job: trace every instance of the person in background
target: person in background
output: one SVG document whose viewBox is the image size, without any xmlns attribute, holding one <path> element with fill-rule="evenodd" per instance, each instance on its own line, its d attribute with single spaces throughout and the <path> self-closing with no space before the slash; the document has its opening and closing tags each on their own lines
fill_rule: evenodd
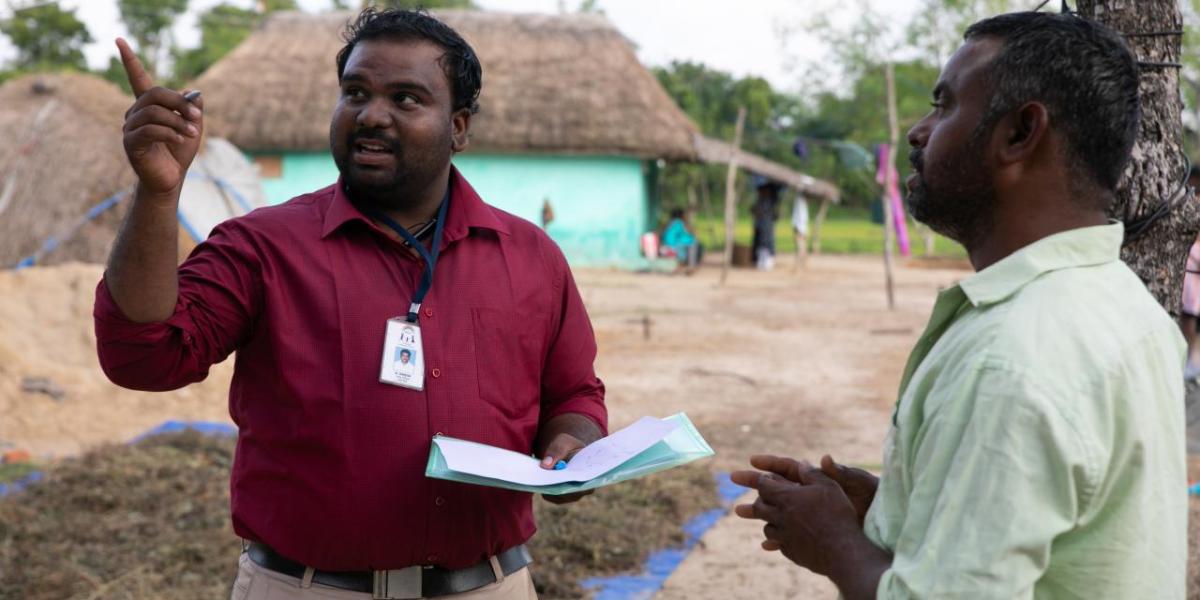
<svg viewBox="0 0 1200 600">
<path fill-rule="evenodd" d="M 808 253 L 807 242 L 809 227 L 809 213 L 807 199 L 802 193 L 797 193 L 795 199 L 791 221 L 796 243 L 796 261 L 794 265 L 794 270 L 806 266 Z"/>
<path fill-rule="evenodd" d="M 703 248 L 699 241 L 688 227 L 685 221 L 685 214 L 682 209 L 676 208 L 670 212 L 670 220 L 664 230 L 662 238 L 662 247 L 671 249 L 674 253 L 679 262 L 679 268 L 689 275 L 693 273 L 702 259 Z"/>
<path fill-rule="evenodd" d="M 954 598 L 975 599 L 1184 599 L 1186 590 L 1188 543 L 1183 362 L 1184 345 L 1177 325 L 1120 257 L 1125 227 L 1106 216 L 1138 135 L 1141 117 L 1138 62 L 1120 35 L 1091 20 L 1068 14 L 1025 12 L 997 16 L 971 25 L 933 88 L 932 109 L 908 134 L 914 173 L 906 183 L 914 217 L 964 246 L 976 273 L 939 293 L 927 327 L 909 357 L 886 439 L 881 477 L 822 458 L 819 467 L 786 457 L 752 456 L 755 469 L 732 474 L 733 482 L 760 490 L 756 502 L 736 507 L 737 515 L 764 521 L 762 546 L 833 580 L 846 600 Z"/>
<path fill-rule="evenodd" d="M 774 268 L 776 243 L 775 236 L 775 223 L 779 216 L 779 207 L 781 186 L 769 180 L 759 177 L 756 181 L 757 198 L 751 209 L 753 224 L 753 255 L 758 269 L 762 271 L 768 271 Z"/>
</svg>

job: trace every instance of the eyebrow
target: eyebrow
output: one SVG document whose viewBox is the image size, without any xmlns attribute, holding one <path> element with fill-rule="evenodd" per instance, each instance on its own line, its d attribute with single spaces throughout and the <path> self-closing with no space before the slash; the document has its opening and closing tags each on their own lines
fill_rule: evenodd
<svg viewBox="0 0 1200 600">
<path fill-rule="evenodd" d="M 427 96 L 433 96 L 433 92 L 426 86 L 420 83 L 409 80 L 399 80 L 383 84 L 383 87 L 391 91 L 414 91 Z M 370 83 L 371 81 L 363 75 L 351 72 L 343 75 L 342 79 L 342 83 Z"/>
<path fill-rule="evenodd" d="M 945 81 L 939 81 L 935 86 L 932 92 L 932 96 L 935 100 L 939 99 L 948 92 L 948 87 Z"/>
</svg>

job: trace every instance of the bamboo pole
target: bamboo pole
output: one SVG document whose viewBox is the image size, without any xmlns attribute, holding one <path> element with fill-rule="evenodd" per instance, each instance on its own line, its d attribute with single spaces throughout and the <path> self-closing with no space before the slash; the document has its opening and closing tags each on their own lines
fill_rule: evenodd
<svg viewBox="0 0 1200 600">
<path fill-rule="evenodd" d="M 829 198 L 822 198 L 820 206 L 815 219 L 812 225 L 812 238 L 811 255 L 816 256 L 821 254 L 821 235 L 822 227 L 826 219 L 827 213 L 830 203 Z"/>
<path fill-rule="evenodd" d="M 893 262 L 893 234 L 894 216 L 889 193 L 895 183 L 894 179 L 895 175 L 893 167 L 896 159 L 899 136 L 893 63 L 887 63 L 885 71 L 887 90 L 889 129 L 890 133 L 889 147 L 886 156 L 887 163 L 883 166 L 885 175 L 884 188 L 882 200 L 884 217 L 884 242 L 883 255 L 885 271 L 885 280 L 888 309 L 893 310 L 895 306 L 894 293 Z"/>
<path fill-rule="evenodd" d="M 731 149 L 726 180 L 725 215 L 725 239 L 724 258 L 720 281 L 721 286 L 725 283 L 732 260 L 734 240 L 734 231 L 736 211 L 735 188 L 737 169 L 737 153 L 742 139 L 746 110 L 744 106 L 739 108 L 735 129 L 735 134 Z"/>
</svg>

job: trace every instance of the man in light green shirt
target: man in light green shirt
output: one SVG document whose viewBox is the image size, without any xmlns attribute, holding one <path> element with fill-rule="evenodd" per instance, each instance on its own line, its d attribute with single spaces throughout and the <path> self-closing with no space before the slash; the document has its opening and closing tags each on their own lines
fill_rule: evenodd
<svg viewBox="0 0 1200 600">
<path fill-rule="evenodd" d="M 1183 598 L 1185 594 L 1187 513 L 1182 371 L 1184 344 L 1176 326 L 1119 258 L 1124 229 L 1104 215 L 1136 137 L 1139 114 L 1136 61 L 1116 34 L 1075 16 L 1019 12 L 983 21 L 968 29 L 964 46 L 948 62 L 934 92 L 934 110 L 909 133 L 916 175 L 907 182 L 915 217 L 964 244 L 978 273 L 939 294 L 929 325 L 909 358 L 888 439 L 881 479 L 824 458 L 819 469 L 791 459 L 763 456 L 751 458 L 758 470 L 735 473 L 734 480 L 760 490 L 757 502 L 737 508 L 740 516 L 765 520 L 763 546 L 832 579 L 847 598 Z"/>
</svg>

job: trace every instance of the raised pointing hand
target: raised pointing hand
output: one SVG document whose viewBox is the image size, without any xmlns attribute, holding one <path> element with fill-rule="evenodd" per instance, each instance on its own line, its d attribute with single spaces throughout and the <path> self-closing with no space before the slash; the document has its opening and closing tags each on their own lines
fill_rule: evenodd
<svg viewBox="0 0 1200 600">
<path fill-rule="evenodd" d="M 123 144 L 129 161 L 139 180 L 140 191 L 154 195 L 169 195 L 178 193 L 189 166 L 199 150 L 202 128 L 202 100 L 187 101 L 183 93 L 156 86 L 136 55 L 124 39 L 118 38 L 116 42 L 122 63 L 136 100 L 125 116 L 123 131 Z"/>
</svg>

